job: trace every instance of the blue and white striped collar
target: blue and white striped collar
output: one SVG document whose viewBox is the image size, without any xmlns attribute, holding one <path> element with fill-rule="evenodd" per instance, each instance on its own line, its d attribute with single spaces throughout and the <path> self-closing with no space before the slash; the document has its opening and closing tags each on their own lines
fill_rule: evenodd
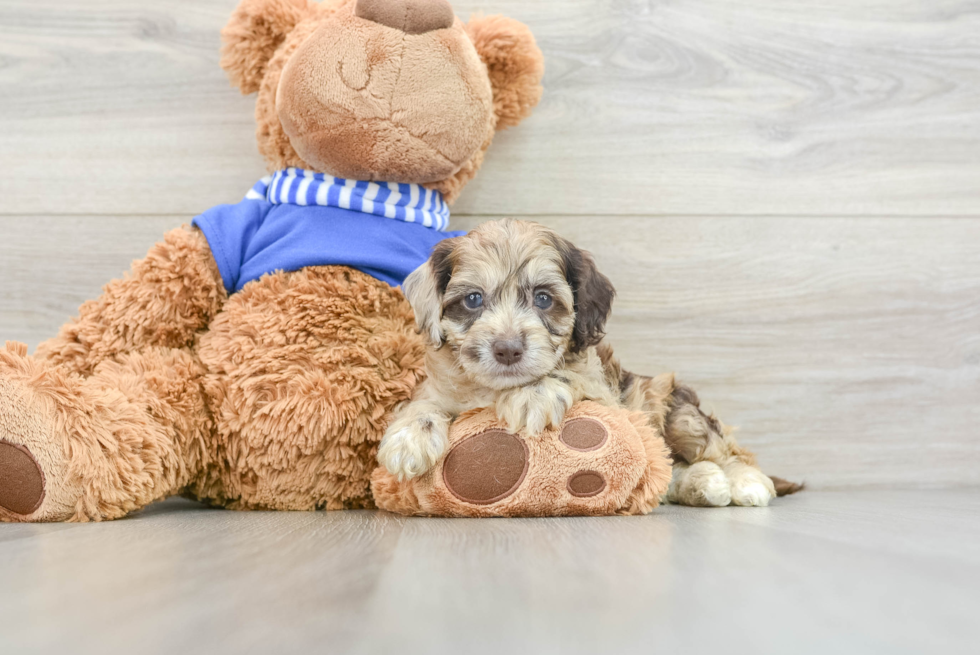
<svg viewBox="0 0 980 655">
<path fill-rule="evenodd" d="M 340 208 L 419 224 L 445 232 L 449 226 L 449 209 L 440 193 L 415 184 L 354 181 L 296 168 L 288 168 L 261 179 L 244 197 L 248 200 L 264 200 L 274 204 L 315 205 Z"/>
</svg>

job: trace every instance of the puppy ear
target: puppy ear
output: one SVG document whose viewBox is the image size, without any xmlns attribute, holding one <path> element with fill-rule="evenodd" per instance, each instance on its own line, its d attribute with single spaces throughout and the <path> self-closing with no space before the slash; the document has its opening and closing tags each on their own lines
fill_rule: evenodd
<svg viewBox="0 0 980 655">
<path fill-rule="evenodd" d="M 452 259 L 456 238 L 441 241 L 435 247 L 428 261 L 411 273 L 405 280 L 402 287 L 404 294 L 412 307 L 414 312 L 419 333 L 425 336 L 432 346 L 439 348 L 444 344 L 445 338 L 439 324 L 442 317 L 442 299 L 452 274 L 453 263 Z"/>
<path fill-rule="evenodd" d="M 502 129 L 516 125 L 530 114 L 539 101 L 542 93 L 541 81 L 544 70 L 544 59 L 529 28 L 518 21 L 502 16 L 474 16 L 465 27 L 481 58 L 487 67 L 493 91 L 494 107 L 497 120 L 497 129 Z"/>
<path fill-rule="evenodd" d="M 599 343 L 605 335 L 604 327 L 609 315 L 616 292 L 610 280 L 599 271 L 591 254 L 574 246 L 564 238 L 555 236 L 555 245 L 561 256 L 566 279 L 573 290 L 575 307 L 575 321 L 570 352 L 575 353 Z"/>
<path fill-rule="evenodd" d="M 299 22 L 318 11 L 318 6 L 309 0 L 242 0 L 221 32 L 222 45 L 220 65 L 227 73 L 233 85 L 246 94 L 258 91 L 268 63 L 280 45 Z"/>
</svg>

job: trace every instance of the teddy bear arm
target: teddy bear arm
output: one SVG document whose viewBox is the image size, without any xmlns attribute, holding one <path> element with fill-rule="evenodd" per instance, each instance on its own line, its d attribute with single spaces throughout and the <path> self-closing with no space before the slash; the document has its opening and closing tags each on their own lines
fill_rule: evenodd
<svg viewBox="0 0 980 655">
<path fill-rule="evenodd" d="M 464 414 L 450 428 L 450 447 L 431 472 L 408 480 L 400 480 L 382 467 L 375 471 L 371 484 L 377 503 L 382 509 L 407 514 L 446 516 L 529 516 L 646 514 L 658 505 L 671 480 L 670 453 L 660 433 L 644 413 L 583 400 L 570 409 L 560 426 L 533 437 L 523 433 L 510 433 L 491 407 Z"/>
<path fill-rule="evenodd" d="M 62 327 L 57 336 L 39 345 L 36 356 L 71 372 L 89 376 L 98 364 L 121 353 L 132 352 L 148 347 L 182 348 L 191 346 L 196 334 L 207 326 L 220 309 L 227 297 L 221 276 L 204 235 L 195 228 L 185 226 L 168 232 L 162 241 L 152 247 L 145 258 L 134 263 L 129 274 L 106 285 L 101 296 L 82 305 L 78 316 Z"/>
</svg>

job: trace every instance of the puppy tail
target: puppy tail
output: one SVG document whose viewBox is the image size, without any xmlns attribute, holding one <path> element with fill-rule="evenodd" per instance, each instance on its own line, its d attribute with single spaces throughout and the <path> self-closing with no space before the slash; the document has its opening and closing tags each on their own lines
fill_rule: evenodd
<svg viewBox="0 0 980 655">
<path fill-rule="evenodd" d="M 774 476 L 767 476 L 772 480 L 776 493 L 779 497 L 793 494 L 802 491 L 805 487 L 805 483 L 796 483 Z"/>
</svg>

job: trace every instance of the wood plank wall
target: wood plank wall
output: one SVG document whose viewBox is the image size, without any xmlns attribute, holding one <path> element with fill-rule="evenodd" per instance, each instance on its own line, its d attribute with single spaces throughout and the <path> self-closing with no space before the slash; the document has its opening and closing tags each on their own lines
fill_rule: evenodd
<svg viewBox="0 0 980 655">
<path fill-rule="evenodd" d="M 757 451 L 765 469 L 821 487 L 882 486 L 936 487 L 980 484 L 980 9 L 976 0 L 700 0 L 553 0 L 455 1 L 457 14 L 506 13 L 531 25 L 547 58 L 544 101 L 529 121 L 498 136 L 483 170 L 454 209 L 456 227 L 503 215 L 540 219 L 593 252 L 620 291 L 609 335 L 629 367 L 646 372 L 676 370 Z M 1 0 L 0 13 L 0 338 L 39 343 L 167 230 L 214 204 L 236 201 L 264 171 L 253 138 L 252 101 L 232 90 L 218 65 L 219 32 L 236 0 Z"/>
</svg>

